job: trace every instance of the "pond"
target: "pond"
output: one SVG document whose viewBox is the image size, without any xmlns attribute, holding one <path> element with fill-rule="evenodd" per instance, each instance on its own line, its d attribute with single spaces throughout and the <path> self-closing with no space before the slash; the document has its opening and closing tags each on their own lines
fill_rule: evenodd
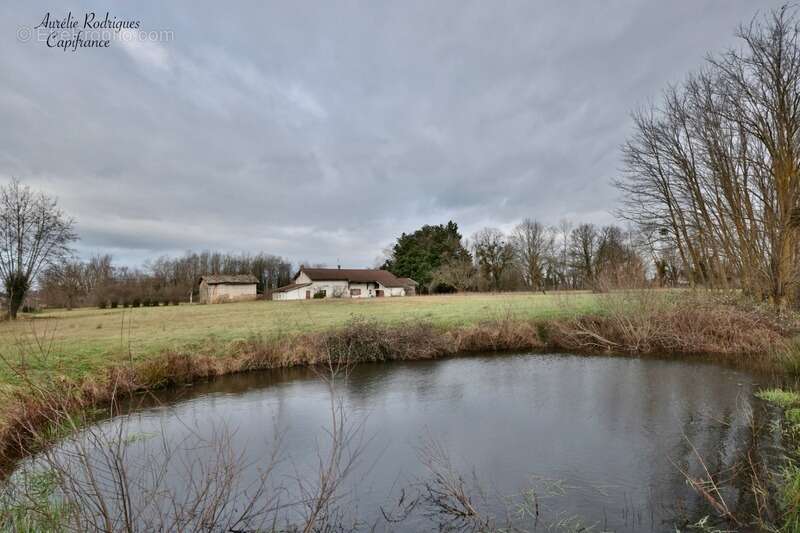
<svg viewBox="0 0 800 533">
<path fill-rule="evenodd" d="M 360 452 L 338 490 L 335 506 L 343 520 L 380 530 L 403 531 L 437 530 L 452 519 L 431 502 L 432 472 L 428 466 L 444 464 L 481 514 L 497 523 L 516 522 L 531 530 L 592 528 L 601 531 L 675 531 L 675 526 L 713 512 L 688 484 L 682 470 L 701 476 L 701 456 L 710 469 L 723 469 L 746 456 L 754 445 L 752 426 L 765 408 L 752 394 L 766 384 L 764 377 L 697 361 L 535 354 L 455 357 L 436 361 L 364 364 L 335 380 L 334 414 L 346 415 L 341 428 L 350 438 L 344 464 L 354 449 Z M 325 465 L 329 453 L 332 406 L 329 384 L 311 369 L 294 369 L 229 376 L 196 386 L 161 393 L 127 408 L 128 414 L 98 423 L 108 433 L 125 424 L 126 460 L 141 467 L 144 457 L 155 457 L 163 443 L 212 442 L 222 432 L 242 463 L 243 487 L 253 486 L 277 449 L 278 460 L 270 475 L 270 490 L 281 492 L 280 522 L 296 523 L 306 510 L 297 503 L 319 477 L 320 458 Z M 209 463 L 218 457 L 215 451 L 192 444 L 181 463 Z M 735 483 L 722 490 L 730 506 L 741 504 Z M 173 473 L 172 486 L 184 491 L 189 483 Z"/>
</svg>

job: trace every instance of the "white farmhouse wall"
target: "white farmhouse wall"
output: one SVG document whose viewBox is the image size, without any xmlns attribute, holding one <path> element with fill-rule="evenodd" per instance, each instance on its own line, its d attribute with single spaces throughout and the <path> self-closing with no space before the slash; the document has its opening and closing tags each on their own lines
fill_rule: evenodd
<svg viewBox="0 0 800 533">
<path fill-rule="evenodd" d="M 318 282 L 313 282 L 311 286 L 312 290 L 312 295 L 321 290 L 326 291 L 326 298 L 339 297 L 345 297 L 349 296 L 348 287 L 348 281 L 320 281 Z"/>
<path fill-rule="evenodd" d="M 387 287 L 381 284 L 378 284 L 378 289 L 383 291 L 383 297 L 405 296 L 405 290 L 401 287 Z"/>
<path fill-rule="evenodd" d="M 387 288 L 386 296 L 393 296 L 391 297 L 400 296 L 405 296 L 405 289 L 401 287 L 393 287 L 388 289 Z"/>
<path fill-rule="evenodd" d="M 302 271 L 292 282 L 298 284 L 308 284 L 308 285 L 282 292 L 273 293 L 273 300 L 305 300 L 307 291 L 312 299 L 315 294 L 323 289 L 326 293 L 326 298 L 340 297 L 345 298 L 373 298 L 377 296 L 376 290 L 383 290 L 383 297 L 399 297 L 407 295 L 404 287 L 388 287 L 376 282 L 348 282 L 343 280 L 339 281 L 313 281 Z M 353 289 L 361 292 L 356 295 L 352 294 Z"/>
<path fill-rule="evenodd" d="M 322 290 L 326 291 L 326 298 L 339 297 L 349 297 L 348 285 L 347 281 L 321 281 L 319 282 L 313 282 L 309 285 L 283 292 L 279 292 L 273 293 L 273 300 L 301 300 L 306 299 L 306 291 L 309 291 L 310 297 L 313 298 L 314 294 Z M 308 281 L 302 282 L 298 279 L 306 275 L 304 274 L 298 277 L 297 283 L 308 283 Z"/>
<path fill-rule="evenodd" d="M 305 291 L 308 287 L 303 287 L 283 292 L 277 292 L 273 293 L 273 300 L 300 300 L 305 299 Z"/>
<path fill-rule="evenodd" d="M 369 286 L 375 284 L 361 283 L 350 283 L 348 292 L 348 296 L 355 298 L 368 298 L 374 295 L 374 289 L 372 294 L 370 294 Z M 360 289 L 360 295 L 352 295 L 351 292 L 352 289 Z"/>
</svg>

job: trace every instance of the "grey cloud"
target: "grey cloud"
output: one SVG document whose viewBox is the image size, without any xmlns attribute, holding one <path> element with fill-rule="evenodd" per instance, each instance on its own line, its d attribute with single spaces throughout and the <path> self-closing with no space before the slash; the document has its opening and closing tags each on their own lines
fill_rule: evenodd
<svg viewBox="0 0 800 533">
<path fill-rule="evenodd" d="M 674 3 L 614 2 L 321 2 L 315 3 L 247 2 L 234 5 L 208 2 L 76 2 L 73 13 L 95 10 L 141 20 L 145 30 L 170 29 L 175 37 L 169 42 L 112 43 L 111 49 L 62 52 L 14 40 L 19 25 L 36 25 L 47 11 L 62 16 L 50 2 L 0 6 L 0 33 L 6 41 L 0 51 L 0 182 L 15 176 L 54 193 L 79 222 L 81 252 L 110 251 L 124 261 L 137 263 L 147 257 L 193 249 L 262 250 L 299 260 L 367 266 L 398 233 L 454 218 L 467 235 L 483 225 L 506 227 L 528 215 L 552 224 L 564 217 L 608 223 L 617 196 L 608 182 L 619 170 L 619 148 L 630 128 L 629 113 L 702 64 L 705 53 L 734 45 L 734 27 L 754 16 L 756 7 L 746 0 Z M 765 2 L 761 10 L 781 3 Z"/>
</svg>

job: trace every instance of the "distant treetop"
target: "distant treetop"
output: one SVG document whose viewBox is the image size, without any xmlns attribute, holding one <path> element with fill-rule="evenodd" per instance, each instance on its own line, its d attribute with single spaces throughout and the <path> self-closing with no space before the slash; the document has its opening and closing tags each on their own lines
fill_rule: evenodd
<svg viewBox="0 0 800 533">
<path fill-rule="evenodd" d="M 471 255 L 462 243 L 462 237 L 455 222 L 450 221 L 446 224 L 434 225 L 425 225 L 411 234 L 402 233 L 392 248 L 391 255 L 385 262 L 382 267 L 399 277 L 407 277 L 416 280 L 422 288 L 426 288 L 431 283 L 434 271 L 441 265 L 452 260 L 465 261 L 471 261 Z"/>
</svg>

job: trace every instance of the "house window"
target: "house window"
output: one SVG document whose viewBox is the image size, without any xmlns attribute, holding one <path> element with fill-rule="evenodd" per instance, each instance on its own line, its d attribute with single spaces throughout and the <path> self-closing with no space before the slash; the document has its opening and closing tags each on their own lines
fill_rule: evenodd
<svg viewBox="0 0 800 533">
<path fill-rule="evenodd" d="M 359 288 L 352 288 L 354 289 L 350 289 L 350 295 L 353 296 L 360 296 L 361 294 L 361 289 Z"/>
</svg>

